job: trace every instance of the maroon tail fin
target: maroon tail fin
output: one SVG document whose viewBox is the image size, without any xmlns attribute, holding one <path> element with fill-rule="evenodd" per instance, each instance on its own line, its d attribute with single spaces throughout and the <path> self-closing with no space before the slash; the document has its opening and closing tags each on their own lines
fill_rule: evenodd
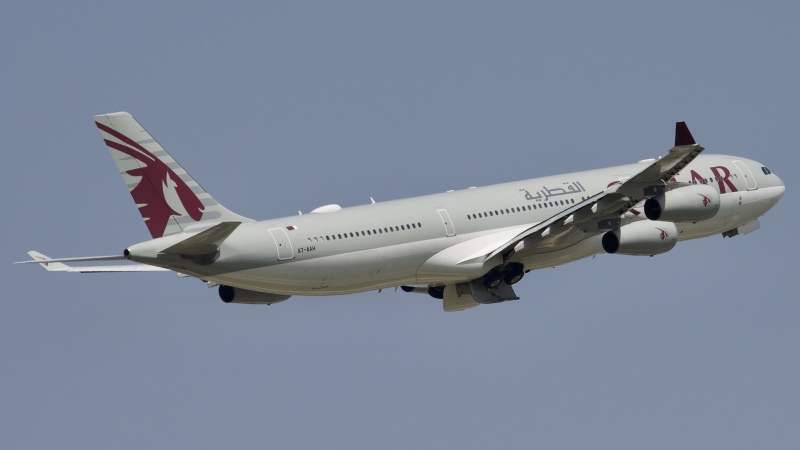
<svg viewBox="0 0 800 450">
<path fill-rule="evenodd" d="M 695 145 L 696 143 L 687 126 L 685 122 L 676 122 L 675 142 L 675 146 Z"/>
</svg>

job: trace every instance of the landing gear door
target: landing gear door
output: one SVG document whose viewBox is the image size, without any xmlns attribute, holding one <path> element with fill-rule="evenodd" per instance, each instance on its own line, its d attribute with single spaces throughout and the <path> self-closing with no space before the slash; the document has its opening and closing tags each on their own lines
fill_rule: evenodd
<svg viewBox="0 0 800 450">
<path fill-rule="evenodd" d="M 757 189 L 757 185 L 756 180 L 752 173 L 747 166 L 741 161 L 737 160 L 732 162 L 744 177 L 748 191 Z"/>
<path fill-rule="evenodd" d="M 286 232 L 283 228 L 276 228 L 268 230 L 275 242 L 278 254 L 278 260 L 288 260 L 294 257 L 292 245 Z"/>
<path fill-rule="evenodd" d="M 455 232 L 453 224 L 448 212 L 444 209 L 437 210 L 444 225 L 447 238 L 448 237 L 455 236 Z"/>
</svg>

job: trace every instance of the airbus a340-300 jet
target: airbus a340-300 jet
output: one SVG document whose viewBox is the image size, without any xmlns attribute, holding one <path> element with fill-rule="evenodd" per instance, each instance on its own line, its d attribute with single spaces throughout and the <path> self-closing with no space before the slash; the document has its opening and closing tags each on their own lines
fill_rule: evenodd
<svg viewBox="0 0 800 450">
<path fill-rule="evenodd" d="M 683 121 L 676 124 L 674 146 L 664 156 L 632 164 L 513 182 L 344 208 L 334 204 L 320 207 L 308 214 L 258 221 L 236 214 L 216 201 L 126 112 L 94 116 L 95 122 L 153 239 L 127 247 L 121 255 L 78 258 L 53 259 L 34 251 L 28 253 L 49 271 L 90 272 L 172 271 L 219 287 L 220 298 L 227 303 L 272 304 L 296 295 L 336 295 L 395 287 L 441 299 L 445 312 L 517 299 L 513 286 L 532 270 L 556 266 L 601 253 L 650 256 L 669 251 L 680 241 L 720 234 L 730 237 L 759 229 L 759 218 L 783 197 L 784 182 L 759 162 L 739 156 L 704 155 Z M 130 260 L 122 265 L 68 266 L 69 262 Z"/>
</svg>

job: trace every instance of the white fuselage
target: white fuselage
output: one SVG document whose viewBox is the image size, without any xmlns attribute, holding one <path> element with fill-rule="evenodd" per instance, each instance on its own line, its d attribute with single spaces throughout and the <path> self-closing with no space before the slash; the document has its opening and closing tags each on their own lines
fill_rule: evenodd
<svg viewBox="0 0 800 450">
<path fill-rule="evenodd" d="M 186 235 L 175 235 L 132 246 L 134 260 L 165 267 L 213 282 L 250 290 L 280 294 L 317 295 L 343 294 L 403 285 L 438 285 L 465 282 L 482 276 L 497 261 L 465 262 L 458 259 L 471 251 L 479 253 L 483 244 L 488 248 L 506 236 L 510 237 L 600 192 L 640 171 L 648 162 L 566 174 L 345 208 L 333 212 L 308 214 L 241 224 L 219 248 L 219 257 L 213 264 L 202 265 L 179 259 L 148 256 L 148 251 L 185 239 Z M 724 232 L 744 225 L 762 215 L 783 196 L 783 181 L 753 160 L 723 155 L 700 155 L 677 175 L 673 181 L 703 183 L 714 187 L 720 194 L 720 210 L 709 220 L 678 224 L 679 240 L 694 239 Z M 551 246 L 516 253 L 511 260 L 523 264 L 526 271 L 559 265 L 603 252 L 600 233 L 586 233 L 556 242 Z M 635 207 L 626 215 L 639 215 L 642 209 Z"/>
</svg>

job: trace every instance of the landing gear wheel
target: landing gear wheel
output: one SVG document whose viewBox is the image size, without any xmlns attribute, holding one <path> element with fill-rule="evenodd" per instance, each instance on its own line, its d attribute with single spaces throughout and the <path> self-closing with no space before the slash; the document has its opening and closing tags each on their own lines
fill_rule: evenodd
<svg viewBox="0 0 800 450">
<path fill-rule="evenodd" d="M 484 285 L 487 289 L 491 289 L 495 288 L 500 285 L 503 280 L 503 274 L 496 270 L 493 270 L 487 274 L 484 278 Z"/>
<path fill-rule="evenodd" d="M 432 297 L 438 299 L 443 299 L 444 295 L 444 286 L 437 286 L 435 287 L 429 287 L 428 290 L 428 294 Z"/>
<path fill-rule="evenodd" d="M 507 266 L 503 273 L 503 279 L 508 285 L 512 285 L 518 282 L 523 278 L 524 274 L 524 268 L 521 264 L 515 263 Z"/>
</svg>

